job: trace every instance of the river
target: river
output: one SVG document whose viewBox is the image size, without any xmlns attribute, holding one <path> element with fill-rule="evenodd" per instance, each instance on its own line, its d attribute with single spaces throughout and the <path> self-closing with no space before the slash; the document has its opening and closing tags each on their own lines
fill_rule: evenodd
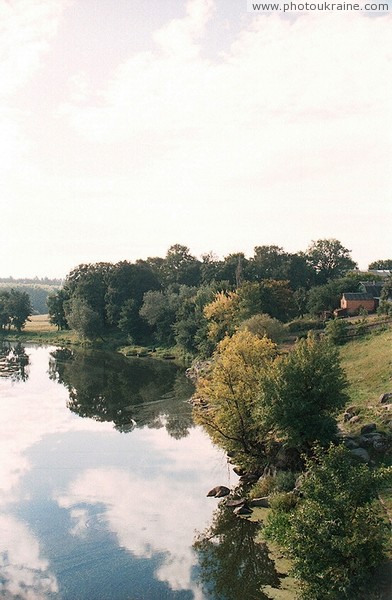
<svg viewBox="0 0 392 600">
<path fill-rule="evenodd" d="M 207 491 L 217 485 L 235 486 L 237 479 L 220 450 L 213 446 L 204 432 L 193 424 L 189 399 L 193 388 L 175 364 L 148 359 L 127 359 L 118 354 L 45 347 L 4 344 L 0 347 L 1 457 L 0 478 L 0 598 L 29 600 L 164 600 L 244 600 L 265 598 L 259 585 L 277 583 L 277 575 L 265 546 L 256 541 L 258 525 L 232 516 L 221 507 L 217 499 L 206 497 Z"/>
</svg>

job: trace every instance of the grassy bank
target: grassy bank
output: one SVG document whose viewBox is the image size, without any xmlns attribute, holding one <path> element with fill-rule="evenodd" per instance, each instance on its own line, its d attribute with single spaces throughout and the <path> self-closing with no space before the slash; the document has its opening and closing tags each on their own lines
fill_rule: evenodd
<svg viewBox="0 0 392 600">
<path fill-rule="evenodd" d="M 368 422 L 375 422 L 378 426 L 386 431 L 392 431 L 390 425 L 392 421 L 392 405 L 381 404 L 379 399 L 382 394 L 392 392 L 392 327 L 385 331 L 375 332 L 347 343 L 341 347 L 342 365 L 347 375 L 349 382 L 348 392 L 350 399 L 350 405 L 355 407 L 356 420 L 344 424 L 345 429 L 357 433 L 362 425 Z"/>
<path fill-rule="evenodd" d="M 190 366 L 192 357 L 180 352 L 175 348 L 165 348 L 130 345 L 126 337 L 117 330 L 104 334 L 103 338 L 92 341 L 81 339 L 76 332 L 67 330 L 58 331 L 56 326 L 52 325 L 49 320 L 48 315 L 34 315 L 27 321 L 24 329 L 20 332 L 13 330 L 0 331 L 0 340 L 14 341 L 18 341 L 22 343 L 34 343 L 42 345 L 46 345 L 67 346 L 74 345 L 114 351 L 118 351 L 128 357 L 151 357 L 166 360 L 172 360 L 182 365 Z"/>
</svg>

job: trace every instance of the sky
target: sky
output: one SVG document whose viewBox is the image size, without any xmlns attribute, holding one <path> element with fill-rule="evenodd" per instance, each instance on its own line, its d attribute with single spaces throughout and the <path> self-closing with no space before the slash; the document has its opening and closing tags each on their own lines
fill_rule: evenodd
<svg viewBox="0 0 392 600">
<path fill-rule="evenodd" d="M 63 277 L 79 263 L 128 260 L 165 255 L 170 246 L 180 242 L 198 257 L 211 251 L 220 257 L 240 251 L 251 257 L 255 245 L 276 244 L 291 252 L 307 249 L 313 239 L 335 238 L 352 251 L 352 258 L 364 269 L 372 260 L 392 258 L 392 85 L 392 9 L 377 14 L 351 11 L 248 12 L 245 0 L 0 0 L 0 277 Z"/>
</svg>

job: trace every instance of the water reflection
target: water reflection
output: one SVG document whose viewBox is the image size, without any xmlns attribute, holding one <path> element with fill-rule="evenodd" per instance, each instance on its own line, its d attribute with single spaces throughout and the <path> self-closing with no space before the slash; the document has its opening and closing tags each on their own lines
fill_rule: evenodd
<svg viewBox="0 0 392 600">
<path fill-rule="evenodd" d="M 194 543 L 194 548 L 198 554 L 200 566 L 200 575 L 204 588 L 217 600 L 264 600 L 269 598 L 260 590 L 265 586 L 279 587 L 279 578 L 273 560 L 269 557 L 267 545 L 257 541 L 257 535 L 260 530 L 260 524 L 235 516 L 232 511 L 221 503 L 215 512 L 211 526 L 203 532 L 199 533 Z"/>
<path fill-rule="evenodd" d="M 38 541 L 27 527 L 13 516 L 0 513 L 0 529 L 1 533 L 0 542 L 1 571 L 0 576 L 0 598 L 16 598 L 20 600 L 43 600 L 58 592 L 58 585 L 55 577 L 49 570 L 49 562 L 42 558 Z"/>
<path fill-rule="evenodd" d="M 217 600 L 215 596 L 203 591 L 198 579 L 199 569 L 197 555 L 192 546 L 194 531 L 206 528 L 217 501 L 206 497 L 207 491 L 218 484 L 230 486 L 239 479 L 228 470 L 224 454 L 219 452 L 200 428 L 189 428 L 191 421 L 182 420 L 182 408 L 175 409 L 175 396 L 183 397 L 190 390 L 173 365 L 140 360 L 136 366 L 147 367 L 147 381 L 137 383 L 127 376 L 127 360 L 114 356 L 89 355 L 83 352 L 62 352 L 28 346 L 26 351 L 30 358 L 28 380 L 15 382 L 0 377 L 2 417 L 0 431 L 0 598 L 27 600 L 123 600 L 127 598 L 149 600 Z M 122 435 L 114 428 L 110 418 L 128 407 L 137 425 L 130 435 Z M 89 398 L 93 398 L 92 418 L 78 418 L 78 414 L 65 408 L 72 392 L 72 400 L 87 413 Z M 110 377 L 122 402 L 118 405 L 107 386 Z M 152 368 L 159 379 L 153 387 L 148 370 Z M 168 434 L 169 423 L 180 440 Z M 190 434 L 182 437 L 181 423 Z M 99 385 L 90 381 L 95 371 Z M 187 403 L 176 400 L 178 405 L 188 407 Z M 81 365 L 89 371 L 83 377 Z M 47 378 L 50 359 L 51 379 Z M 116 376 L 125 383 L 116 384 Z M 102 375 L 102 359 L 106 367 Z M 150 426 L 141 427 L 143 420 Z"/>
<path fill-rule="evenodd" d="M 29 376 L 28 366 L 29 364 L 29 358 L 24 347 L 20 343 L 14 344 L 7 342 L 0 343 L 0 378 L 9 378 L 13 381 L 26 381 Z"/>
<path fill-rule="evenodd" d="M 114 423 L 116 429 L 127 433 L 135 427 L 147 426 L 153 428 L 165 428 L 170 435 L 177 439 L 187 436 L 192 425 L 191 405 L 187 402 L 193 391 L 192 385 L 175 365 L 156 360 L 126 358 L 112 353 L 62 349 L 51 352 L 49 366 L 49 376 L 67 388 L 69 395 L 67 406 L 73 412 L 81 416 Z"/>
</svg>

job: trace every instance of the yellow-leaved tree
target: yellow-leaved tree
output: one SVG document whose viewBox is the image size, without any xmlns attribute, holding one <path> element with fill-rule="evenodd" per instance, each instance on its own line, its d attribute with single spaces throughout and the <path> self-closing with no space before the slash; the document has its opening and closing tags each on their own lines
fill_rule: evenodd
<svg viewBox="0 0 392 600">
<path fill-rule="evenodd" d="M 196 395 L 200 400 L 195 406 L 195 420 L 205 428 L 213 440 L 227 451 L 234 455 L 238 465 L 247 469 L 259 468 L 265 461 L 268 451 L 269 434 L 271 430 L 268 405 L 269 390 L 275 377 L 275 359 L 277 355 L 277 346 L 266 337 L 260 338 L 247 331 L 238 331 L 231 337 L 226 337 L 220 342 L 214 355 L 212 365 L 207 375 L 198 381 Z"/>
</svg>

